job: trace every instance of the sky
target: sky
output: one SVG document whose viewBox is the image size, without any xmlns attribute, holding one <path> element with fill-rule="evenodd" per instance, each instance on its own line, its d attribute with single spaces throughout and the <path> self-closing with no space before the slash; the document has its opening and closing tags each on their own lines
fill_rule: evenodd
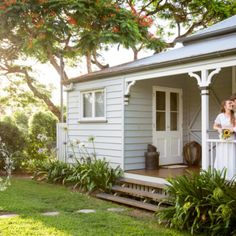
<svg viewBox="0 0 236 236">
<path fill-rule="evenodd" d="M 42 83 L 47 84 L 52 84 L 55 89 L 53 90 L 52 99 L 54 103 L 59 104 L 60 102 L 60 78 L 58 74 L 52 66 L 48 64 L 41 64 L 35 61 L 31 61 L 31 65 L 37 72 L 36 74 Z M 132 50 L 129 50 L 122 48 L 118 51 L 117 52 L 117 47 L 113 47 L 108 51 L 104 51 L 103 56 L 106 64 L 107 62 L 111 68 L 111 66 L 113 66 L 128 62 L 133 60 L 133 54 Z M 69 78 L 77 77 L 78 76 L 86 73 L 86 64 L 84 63 L 79 63 L 78 67 L 67 69 L 69 68 L 66 68 Z M 149 51 L 145 50 L 141 52 L 140 51 L 139 58 L 141 58 L 152 55 L 154 53 Z"/>
</svg>

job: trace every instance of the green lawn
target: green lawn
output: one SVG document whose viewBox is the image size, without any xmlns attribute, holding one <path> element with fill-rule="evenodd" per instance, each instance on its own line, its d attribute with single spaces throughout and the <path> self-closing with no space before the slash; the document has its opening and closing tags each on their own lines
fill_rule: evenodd
<svg viewBox="0 0 236 236">
<path fill-rule="evenodd" d="M 7 236 L 34 235 L 41 236 L 54 235 L 58 236 L 71 235 L 81 235 L 85 236 L 94 235 L 130 235 L 156 235 L 160 236 L 165 235 L 173 235 L 178 236 L 189 235 L 184 233 L 163 228 L 158 225 L 155 217 L 146 215 L 129 208 L 125 211 L 121 213 L 110 212 L 106 209 L 113 207 L 122 207 L 117 205 L 99 200 L 95 198 L 87 196 L 78 192 L 73 192 L 62 186 L 41 183 L 27 179 L 14 178 L 10 187 L 5 191 L 0 193 L 0 212 L 9 212 L 19 214 L 18 217 L 6 219 L 0 218 L 0 236 Z M 41 213 L 47 211 L 58 211 L 61 213 L 57 216 L 42 216 Z M 95 209 L 96 213 L 85 214 L 75 212 L 81 209 Z M 135 211 L 137 216 L 132 216 Z"/>
</svg>

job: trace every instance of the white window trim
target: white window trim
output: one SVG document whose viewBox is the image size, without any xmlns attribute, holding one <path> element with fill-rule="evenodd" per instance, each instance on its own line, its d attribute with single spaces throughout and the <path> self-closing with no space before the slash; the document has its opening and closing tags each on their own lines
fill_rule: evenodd
<svg viewBox="0 0 236 236">
<path fill-rule="evenodd" d="M 106 115 L 106 90 L 105 88 L 102 88 L 98 89 L 82 91 L 80 93 L 80 116 L 79 123 L 84 123 L 89 122 L 87 123 L 94 122 L 107 122 Z M 97 92 L 103 92 L 104 96 L 104 117 L 95 117 L 95 93 Z M 83 95 L 87 93 L 92 93 L 93 102 L 92 103 L 92 117 L 83 117 L 84 112 L 84 108 L 83 106 L 84 102 L 83 100 L 84 96 Z"/>
</svg>

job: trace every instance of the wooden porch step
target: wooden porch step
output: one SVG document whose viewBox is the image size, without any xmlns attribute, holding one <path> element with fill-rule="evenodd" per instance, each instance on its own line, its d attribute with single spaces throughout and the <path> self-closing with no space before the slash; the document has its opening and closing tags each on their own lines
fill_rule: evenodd
<svg viewBox="0 0 236 236">
<path fill-rule="evenodd" d="M 157 183 L 145 181 L 129 178 L 123 177 L 121 178 L 119 178 L 118 181 L 122 183 L 127 183 L 139 185 L 144 186 L 160 189 L 165 189 L 166 187 L 166 185 L 164 184 Z"/>
<path fill-rule="evenodd" d="M 141 202 L 133 199 L 123 198 L 125 197 L 115 196 L 110 194 L 104 193 L 99 193 L 95 196 L 101 199 L 107 200 L 123 204 L 135 207 L 140 208 L 147 210 L 156 212 L 156 211 L 160 209 L 161 208 L 157 206 L 152 204 Z"/>
<path fill-rule="evenodd" d="M 136 196 L 142 198 L 149 198 L 155 201 L 160 201 L 167 198 L 167 196 L 163 194 L 155 193 L 150 192 L 146 191 L 139 190 L 127 187 L 117 186 L 119 185 L 114 185 L 112 188 L 112 189 L 114 192 L 118 192 L 128 194 L 134 196 Z"/>
</svg>

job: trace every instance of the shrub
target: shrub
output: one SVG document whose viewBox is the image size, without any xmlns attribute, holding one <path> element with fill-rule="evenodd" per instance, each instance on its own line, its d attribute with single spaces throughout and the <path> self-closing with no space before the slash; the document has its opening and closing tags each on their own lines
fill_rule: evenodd
<svg viewBox="0 0 236 236">
<path fill-rule="evenodd" d="M 19 168 L 21 165 L 20 158 L 21 160 L 23 156 L 24 157 L 23 151 L 26 145 L 26 140 L 23 134 L 13 123 L 1 122 L 0 123 L 0 132 L 1 142 L 3 142 L 6 146 L 7 149 L 9 153 L 11 153 L 14 163 L 15 168 Z M 0 154 L 0 162 L 1 160 L 0 167 L 2 168 L 4 164 L 3 163 L 3 157 L 1 153 Z"/>
<path fill-rule="evenodd" d="M 48 112 L 41 112 L 41 111 L 36 113 L 30 118 L 29 125 L 29 132 L 36 140 L 38 135 L 38 134 L 42 134 L 50 138 L 54 141 L 56 140 L 56 125 L 57 121 L 56 117 L 52 114 Z"/>
<path fill-rule="evenodd" d="M 76 188 L 78 187 L 81 191 L 91 192 L 95 190 L 100 190 L 109 191 L 112 186 L 116 181 L 118 177 L 122 176 L 122 171 L 119 166 L 114 169 L 110 167 L 108 162 L 103 159 L 89 158 L 87 158 L 83 160 L 77 160 L 75 164 L 72 167 L 72 174 L 65 179 L 65 182 L 73 184 L 73 187 Z"/>
<path fill-rule="evenodd" d="M 34 173 L 34 178 L 38 180 L 43 180 L 52 183 L 60 183 L 64 184 L 64 182 L 65 178 L 66 178 L 72 174 L 72 170 L 71 166 L 66 163 L 55 160 L 48 159 L 48 160 L 41 161 L 43 160 L 35 160 L 31 161 L 30 171 L 33 171 Z"/>
<path fill-rule="evenodd" d="M 3 167 L 6 173 L 6 179 L 2 179 L 0 176 L 0 191 L 4 191 L 10 184 L 10 180 L 11 174 L 13 167 L 12 155 L 8 150 L 5 144 L 2 141 L 0 137 L 0 154 L 2 155 L 3 163 Z"/>
<path fill-rule="evenodd" d="M 0 136 L 2 140 L 6 145 L 9 152 L 14 153 L 18 151 L 22 151 L 24 149 L 25 145 L 25 139 L 23 134 L 14 124 L 5 122 L 0 122 Z"/>
<path fill-rule="evenodd" d="M 201 232 L 205 232 L 211 235 L 236 235 L 235 224 L 236 226 L 236 185 L 234 181 L 228 182 L 225 178 L 225 171 L 221 172 L 215 170 L 211 171 L 210 169 L 207 171 L 203 171 L 199 174 L 193 173 L 189 176 L 181 176 L 174 179 L 169 179 L 170 184 L 167 188 L 167 192 L 170 196 L 168 200 L 173 206 L 168 207 L 162 210 L 157 214 L 159 218 L 160 222 L 165 222 L 168 226 L 178 228 L 190 230 L 192 234 Z"/>
<path fill-rule="evenodd" d="M 118 167 L 114 169 L 110 167 L 108 162 L 103 159 L 97 159 L 94 144 L 94 138 L 89 138 L 89 142 L 92 142 L 93 148 L 93 153 L 89 153 L 84 144 L 81 143 L 77 140 L 72 144 L 73 156 L 75 160 L 74 164 L 70 165 L 56 160 L 36 161 L 32 162 L 36 180 L 37 179 L 41 179 L 45 180 L 49 182 L 55 182 L 64 184 L 73 185 L 73 188 L 78 188 L 83 191 L 90 192 L 97 190 L 102 190 L 109 191 L 112 185 L 115 183 L 116 179 L 122 175 L 122 170 Z M 76 157 L 75 147 L 77 144 L 81 144 L 79 150 L 80 157 Z"/>
<path fill-rule="evenodd" d="M 56 133 L 56 124 L 57 120 L 51 113 L 43 112 L 36 112 L 31 118 L 29 124 L 29 134 L 28 141 L 27 152 L 31 160 L 32 159 L 44 159 L 48 158 L 55 147 Z"/>
</svg>

